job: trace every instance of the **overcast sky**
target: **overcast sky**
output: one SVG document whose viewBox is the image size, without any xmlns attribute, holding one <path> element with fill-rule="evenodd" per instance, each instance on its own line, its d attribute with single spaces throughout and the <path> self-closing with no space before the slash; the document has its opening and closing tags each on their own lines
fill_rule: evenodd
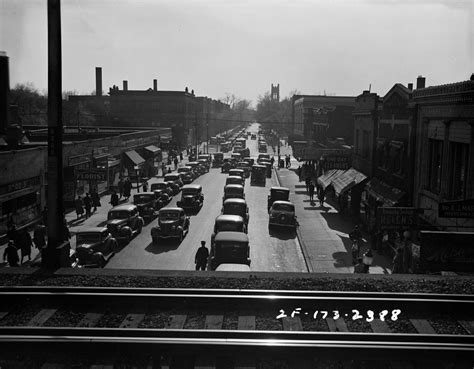
<svg viewBox="0 0 474 369">
<path fill-rule="evenodd" d="M 467 80 L 474 71 L 474 25 L 473 0 L 246 0 L 62 0 L 62 15 L 63 90 L 75 90 L 86 95 L 95 89 L 95 66 L 103 68 L 103 89 L 106 94 L 113 83 L 122 88 L 122 80 L 128 80 L 129 89 L 143 90 L 152 87 L 153 79 L 158 79 L 158 89 L 175 90 L 194 89 L 197 95 L 218 99 L 229 93 L 251 100 L 255 103 L 259 95 L 269 91 L 271 84 L 280 84 L 280 97 L 286 97 L 293 89 L 305 94 L 333 94 L 343 96 L 356 96 L 371 85 L 371 90 L 383 96 L 396 83 L 415 82 L 418 75 L 425 75 L 427 86 Z M 0 0 L 0 48 L 10 57 L 10 86 L 31 81 L 40 91 L 47 89 L 47 0 Z"/>
</svg>

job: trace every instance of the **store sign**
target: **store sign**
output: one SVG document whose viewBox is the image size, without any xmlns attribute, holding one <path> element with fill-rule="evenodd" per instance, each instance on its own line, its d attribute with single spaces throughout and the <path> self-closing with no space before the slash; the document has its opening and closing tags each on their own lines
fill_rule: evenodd
<svg viewBox="0 0 474 369">
<path fill-rule="evenodd" d="M 417 217 L 418 211 L 416 208 L 406 207 L 378 207 L 377 210 L 377 227 L 379 230 L 398 229 L 408 229 L 413 227 L 417 225 Z"/>
<path fill-rule="evenodd" d="M 76 180 L 91 181 L 106 181 L 107 171 L 106 173 L 106 170 L 95 169 L 97 170 L 76 171 Z"/>
<path fill-rule="evenodd" d="M 438 271 L 471 272 L 474 268 L 474 233 L 466 232 L 452 232 L 430 231 L 420 231 L 421 240 L 420 261 L 420 265 L 423 271 Z"/>
<path fill-rule="evenodd" d="M 438 210 L 438 216 L 441 218 L 474 218 L 474 199 L 470 199 L 466 200 L 454 201 L 439 203 Z"/>
<path fill-rule="evenodd" d="M 22 190 L 28 188 L 28 187 L 32 187 L 40 185 L 40 176 L 14 182 L 1 186 L 0 187 L 0 195 Z"/>
<path fill-rule="evenodd" d="M 352 163 L 351 156 L 347 155 L 327 155 L 329 156 L 324 156 L 324 162 L 323 166 L 325 170 L 336 169 L 340 169 L 345 170 L 349 169 L 352 165 Z"/>
<path fill-rule="evenodd" d="M 339 157 L 348 156 L 351 150 L 341 149 L 325 149 L 309 146 L 294 145 L 293 148 L 293 153 L 292 151 L 294 157 L 300 160 L 318 160 L 322 157 L 324 157 L 325 161 L 327 157 Z"/>
</svg>

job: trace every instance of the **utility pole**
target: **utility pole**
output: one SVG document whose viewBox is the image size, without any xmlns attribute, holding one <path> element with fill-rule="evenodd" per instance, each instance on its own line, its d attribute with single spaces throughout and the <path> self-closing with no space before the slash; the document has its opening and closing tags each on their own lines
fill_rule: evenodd
<svg viewBox="0 0 474 369">
<path fill-rule="evenodd" d="M 197 111 L 195 111 L 195 125 L 194 123 L 195 129 L 195 137 L 196 155 L 196 159 L 197 161 L 197 156 L 199 151 L 198 148 L 198 129 L 197 131 L 198 124 L 197 115 Z"/>
<path fill-rule="evenodd" d="M 65 233 L 65 226 L 63 196 L 63 157 L 62 142 L 63 134 L 62 111 L 62 75 L 61 52 L 61 17 L 60 0 L 48 0 L 47 4 L 48 24 L 48 163 L 47 224 L 48 242 L 47 246 L 42 252 L 42 267 L 52 269 L 68 266 L 70 245 Z"/>
</svg>

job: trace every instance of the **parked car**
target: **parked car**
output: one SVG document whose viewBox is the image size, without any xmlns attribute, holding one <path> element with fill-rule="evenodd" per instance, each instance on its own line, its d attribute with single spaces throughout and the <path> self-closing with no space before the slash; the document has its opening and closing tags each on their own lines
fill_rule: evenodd
<svg viewBox="0 0 474 369">
<path fill-rule="evenodd" d="M 274 186 L 276 187 L 271 187 L 270 192 L 268 196 L 267 204 L 268 212 L 274 201 L 289 201 L 289 194 L 290 190 L 288 188 L 284 187 L 278 187 Z"/>
<path fill-rule="evenodd" d="M 187 234 L 189 230 L 190 221 L 188 216 L 186 216 L 184 209 L 177 207 L 167 207 L 160 209 L 158 217 L 158 225 L 151 228 L 151 236 L 153 244 L 158 244 L 159 239 L 172 238 L 176 238 L 180 243 Z"/>
<path fill-rule="evenodd" d="M 133 195 L 133 202 L 138 208 L 140 216 L 147 222 L 149 222 L 155 217 L 155 213 L 159 208 L 159 204 L 155 192 L 144 192 Z"/>
<path fill-rule="evenodd" d="M 198 160 L 201 159 L 205 159 L 208 163 L 209 168 L 212 162 L 212 158 L 211 154 L 201 154 L 199 155 L 198 156 Z"/>
<path fill-rule="evenodd" d="M 232 158 L 236 160 L 239 161 L 241 157 L 240 153 L 232 153 L 231 155 L 231 159 Z"/>
<path fill-rule="evenodd" d="M 151 183 L 150 189 L 153 193 L 156 190 L 161 190 L 165 192 L 170 198 L 173 196 L 174 192 L 167 182 L 157 182 L 152 184 Z"/>
<path fill-rule="evenodd" d="M 244 187 L 241 185 L 226 185 L 224 188 L 223 203 L 226 199 L 231 198 L 238 198 L 245 199 Z"/>
<path fill-rule="evenodd" d="M 214 240 L 214 246 L 210 254 L 210 269 L 215 270 L 220 264 L 229 263 L 250 265 L 251 261 L 249 256 L 250 254 L 250 249 L 248 236 L 244 233 L 240 232 L 226 232 L 224 231 L 217 234 Z"/>
<path fill-rule="evenodd" d="M 202 165 L 201 167 L 197 161 L 191 161 L 187 163 L 187 166 L 190 166 L 193 170 L 195 177 L 196 178 L 203 174 L 204 174 L 203 171 Z"/>
<path fill-rule="evenodd" d="M 214 240 L 215 236 L 220 232 L 227 231 L 240 232 L 247 233 L 247 225 L 242 217 L 237 215 L 220 215 L 216 217 L 213 232 L 211 235 L 211 253 L 213 248 Z"/>
<path fill-rule="evenodd" d="M 244 199 L 236 198 L 230 198 L 225 200 L 222 207 L 221 214 L 228 215 L 237 215 L 242 217 L 248 225 L 249 219 L 249 210 L 246 202 Z"/>
<path fill-rule="evenodd" d="M 248 162 L 242 161 L 240 162 L 238 162 L 237 165 L 236 169 L 241 169 L 245 172 L 244 173 L 245 178 L 249 178 L 250 177 L 251 167 Z"/>
<path fill-rule="evenodd" d="M 266 166 L 256 164 L 252 166 L 251 174 L 251 178 L 250 182 L 251 184 L 266 185 L 266 174 L 267 170 Z"/>
<path fill-rule="evenodd" d="M 250 266 L 245 264 L 221 263 L 215 270 L 216 271 L 229 272 L 250 272 Z"/>
<path fill-rule="evenodd" d="M 259 165 L 262 165 L 266 167 L 266 176 L 267 178 L 271 178 L 272 174 L 272 165 L 270 160 L 264 159 L 262 159 L 258 161 Z"/>
<path fill-rule="evenodd" d="M 198 164 L 203 168 L 201 169 L 203 174 L 206 173 L 208 173 L 210 169 L 210 166 L 206 159 L 199 159 L 197 160 Z"/>
<path fill-rule="evenodd" d="M 179 186 L 180 190 L 182 188 L 184 184 L 182 180 L 182 175 L 179 173 L 169 173 L 164 175 L 164 181 L 171 181 L 175 183 Z"/>
<path fill-rule="evenodd" d="M 76 254 L 80 265 L 87 267 L 104 267 L 107 262 L 118 250 L 119 246 L 117 240 L 112 236 L 107 227 L 91 227 L 82 230 L 76 233 Z"/>
<path fill-rule="evenodd" d="M 108 211 L 107 224 L 107 228 L 113 237 L 120 243 L 128 244 L 132 237 L 141 232 L 144 224 L 143 218 L 139 215 L 139 211 L 137 205 L 123 204 L 112 208 Z"/>
<path fill-rule="evenodd" d="M 156 200 L 157 198 L 157 205 L 156 210 L 158 210 L 165 206 L 170 202 L 171 198 L 168 193 L 164 190 L 155 189 L 153 192 L 155 195 Z"/>
<path fill-rule="evenodd" d="M 195 178 L 194 172 L 192 167 L 188 166 L 185 166 L 178 168 L 178 173 L 182 174 L 182 180 L 184 184 L 188 184 L 192 183 Z"/>
<path fill-rule="evenodd" d="M 228 176 L 226 179 L 225 185 L 233 184 L 237 184 L 240 185 L 245 186 L 245 179 L 244 179 L 240 176 Z"/>
<path fill-rule="evenodd" d="M 218 152 L 213 154 L 214 156 L 213 162 L 212 163 L 212 167 L 221 167 L 223 162 L 224 154 L 220 152 Z"/>
<path fill-rule="evenodd" d="M 271 226 L 288 227 L 293 228 L 295 231 L 297 226 L 297 218 L 295 214 L 295 209 L 294 204 L 288 201 L 274 201 L 269 211 L 269 229 Z"/>
<path fill-rule="evenodd" d="M 234 168 L 233 167 L 233 164 L 230 159 L 226 158 L 226 160 L 225 158 L 221 167 L 221 173 L 228 173 L 230 169 Z"/>
<path fill-rule="evenodd" d="M 239 168 L 232 168 L 234 169 L 230 169 L 228 173 L 230 177 L 231 176 L 239 176 L 243 178 L 244 179 L 246 178 L 244 170 Z"/>
<path fill-rule="evenodd" d="M 190 210 L 197 211 L 203 206 L 204 196 L 202 192 L 202 186 L 198 184 L 188 184 L 183 186 L 182 191 L 182 195 L 181 200 L 177 202 L 177 206 L 186 210 Z"/>
<path fill-rule="evenodd" d="M 270 155 L 267 153 L 260 153 L 258 156 L 257 161 L 261 160 L 262 159 L 266 159 L 271 160 Z"/>
<path fill-rule="evenodd" d="M 167 185 L 171 188 L 173 196 L 179 193 L 181 189 L 179 185 L 173 181 L 166 181 Z"/>
<path fill-rule="evenodd" d="M 71 268 L 82 268 L 82 265 L 79 264 L 79 259 L 77 256 L 76 250 L 71 248 L 69 250 L 69 264 Z M 30 263 L 30 267 L 41 267 L 42 265 L 42 254 L 40 251 Z"/>
<path fill-rule="evenodd" d="M 255 160 L 253 158 L 247 157 L 245 157 L 241 160 L 246 162 L 248 163 L 250 167 L 254 165 L 255 164 Z"/>
</svg>

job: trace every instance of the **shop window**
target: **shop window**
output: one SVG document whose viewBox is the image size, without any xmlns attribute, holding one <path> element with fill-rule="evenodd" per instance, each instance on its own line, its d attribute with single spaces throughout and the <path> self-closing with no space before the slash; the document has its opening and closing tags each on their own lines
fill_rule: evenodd
<svg viewBox="0 0 474 369">
<path fill-rule="evenodd" d="M 429 139 L 428 156 L 428 167 L 427 188 L 434 193 L 439 193 L 441 184 L 441 174 L 443 151 L 443 141 L 431 139 Z"/>
<path fill-rule="evenodd" d="M 450 142 L 449 163 L 448 167 L 449 169 L 449 197 L 452 199 L 464 199 L 466 195 L 468 166 L 469 154 L 469 144 L 453 142 Z"/>
</svg>

